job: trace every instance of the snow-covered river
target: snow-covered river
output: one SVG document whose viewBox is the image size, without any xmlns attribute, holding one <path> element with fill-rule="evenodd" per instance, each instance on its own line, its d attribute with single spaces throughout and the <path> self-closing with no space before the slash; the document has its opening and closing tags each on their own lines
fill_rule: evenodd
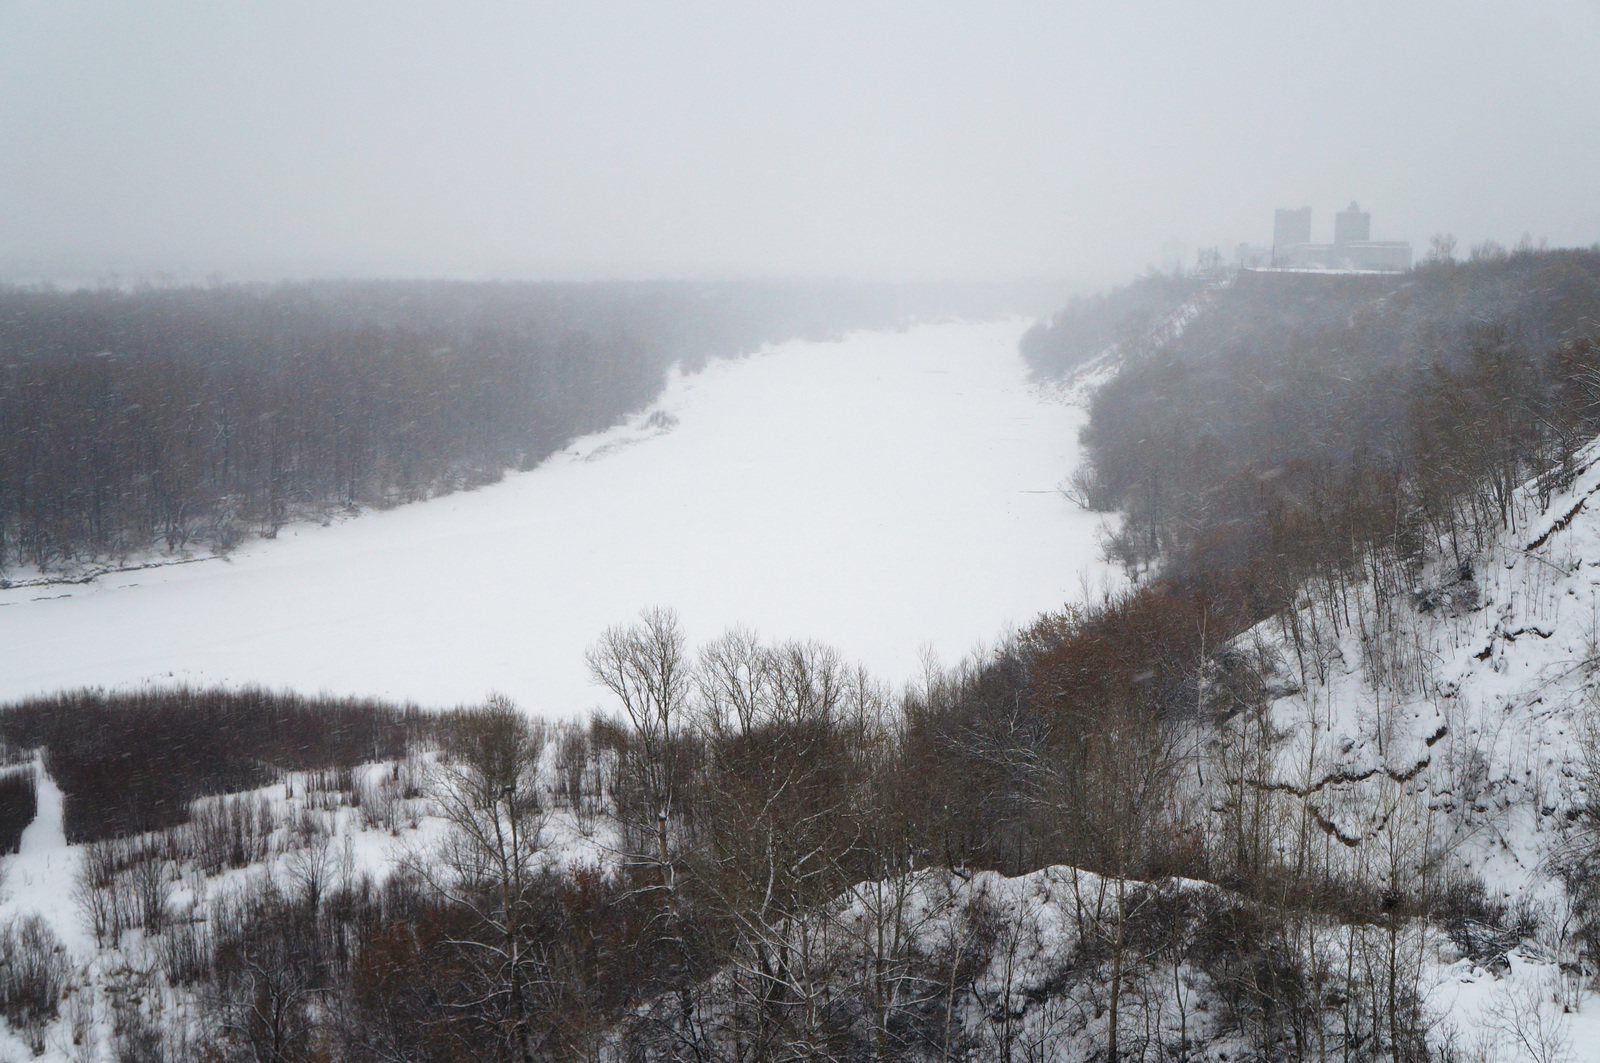
<svg viewBox="0 0 1600 1063">
<path fill-rule="evenodd" d="M 490 487 L 321 527 L 297 526 L 217 560 L 109 576 L 92 585 L 0 591 L 0 700 L 83 685 L 249 683 L 455 705 L 501 691 L 531 711 L 566 716 L 602 703 L 584 670 L 582 651 L 607 625 L 631 620 L 644 605 L 672 605 L 697 643 L 741 622 L 772 638 L 820 638 L 896 684 L 916 675 L 921 647 L 930 646 L 947 662 L 1081 593 L 1082 577 L 1101 579 L 1096 517 L 1076 510 L 1054 489 L 1076 465 L 1081 407 L 1030 387 L 1015 344 L 1025 322 L 926 325 L 903 333 L 861 333 L 837 343 L 793 343 L 673 381 L 657 406 L 678 419 L 668 431 L 634 422 L 579 441 L 537 469 Z"/>
</svg>

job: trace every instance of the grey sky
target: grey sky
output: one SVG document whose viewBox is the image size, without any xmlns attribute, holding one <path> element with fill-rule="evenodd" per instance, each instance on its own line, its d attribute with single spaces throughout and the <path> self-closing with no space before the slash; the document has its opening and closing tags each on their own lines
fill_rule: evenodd
<svg viewBox="0 0 1600 1063">
<path fill-rule="evenodd" d="M 1314 239 L 1329 239 L 1333 212 L 1355 197 L 1373 213 L 1373 238 L 1517 239 L 1524 231 L 1562 245 L 1600 241 L 1600 5 L 1591 0 L 1503 2 L 1157 3 L 604 2 L 90 3 L 0 1 L 0 277 L 86 279 L 103 274 L 256 277 L 368 274 L 492 277 L 815 275 L 876 278 L 1059 277 L 1104 284 L 1201 246 L 1268 240 L 1274 206 L 1314 206 Z"/>
</svg>

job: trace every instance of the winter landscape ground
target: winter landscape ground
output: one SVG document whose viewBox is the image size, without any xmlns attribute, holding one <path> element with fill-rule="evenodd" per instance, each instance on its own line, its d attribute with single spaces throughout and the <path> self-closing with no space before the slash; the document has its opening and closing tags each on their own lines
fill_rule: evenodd
<svg viewBox="0 0 1600 1063">
<path fill-rule="evenodd" d="M 1492 250 L 1401 277 L 1154 274 L 1024 332 L 1024 321 L 952 322 L 775 345 L 683 375 L 623 424 L 571 442 L 532 470 L 433 500 L 277 527 L 222 556 L 158 557 L 89 579 L 15 571 L 0 600 L 0 844 L 18 849 L 0 865 L 0 1058 L 58 1063 L 409 1063 L 410 1059 L 1043 1061 L 1561 1063 L 1600 1055 L 1600 614 L 1592 571 L 1600 554 L 1600 346 L 1580 330 L 1600 295 L 1600 253 Z M 1412 345 L 1420 335 L 1451 356 L 1429 364 Z"/>
<path fill-rule="evenodd" d="M 610 431 L 580 439 L 538 468 L 485 488 L 320 527 L 290 524 L 274 541 L 251 541 L 227 557 L 106 575 L 88 584 L 19 585 L 0 592 L 0 700 L 88 685 L 124 689 L 142 684 L 254 684 L 446 705 L 472 702 L 495 690 L 548 717 L 580 715 L 600 704 L 583 666 L 583 648 L 603 630 L 654 604 L 675 607 L 696 639 L 742 623 L 772 638 L 823 639 L 897 684 L 915 675 L 925 645 L 947 661 L 1108 579 L 1096 535 L 1103 519 L 1072 506 L 1056 488 L 1076 465 L 1082 396 L 1070 387 L 1030 385 L 1015 343 L 1027 321 L 920 325 L 903 332 L 862 332 L 835 343 L 791 342 L 673 379 L 658 403 Z"/>
<path fill-rule="evenodd" d="M 1540 929 L 1521 942 L 1495 938 L 1491 927 L 1411 926 L 1398 942 L 1428 1011 L 1430 1046 L 1478 1060 L 1586 1061 L 1600 1053 L 1600 996 L 1584 987 L 1572 943 L 1559 931 L 1565 902 L 1550 869 L 1564 842 L 1557 827 L 1585 805 L 1585 714 L 1596 690 L 1596 613 L 1591 590 L 1600 524 L 1589 503 L 1600 489 L 1600 443 L 1582 456 L 1573 486 L 1541 507 L 1530 484 L 1516 494 L 1514 527 L 1474 560 L 1481 576 L 1427 575 L 1454 595 L 1434 614 L 1390 615 L 1360 590 L 1349 606 L 1372 630 L 1310 637 L 1298 665 L 1286 620 L 1270 620 L 1235 640 L 1236 650 L 1275 658 L 1286 685 L 1268 705 L 1281 745 L 1267 753 L 1254 780 L 1303 797 L 1322 828 L 1313 835 L 1334 859 L 1379 875 L 1416 875 L 1422 835 L 1443 831 L 1449 872 L 1482 877 L 1496 902 L 1538 918 Z M 316 774 L 295 773 L 242 799 L 263 803 L 273 824 L 258 857 L 214 876 L 178 863 L 161 894 L 171 922 L 165 931 L 142 930 L 134 920 L 111 942 L 91 934 L 81 890 L 86 849 L 63 836 L 61 791 L 39 764 L 38 814 L 0 869 L 0 920 L 43 916 L 71 955 L 61 1016 L 40 1031 L 0 1031 L 2 1058 L 74 1063 L 130 1056 L 129 1030 L 160 1029 L 173 1038 L 205 1015 L 205 995 L 166 973 L 179 926 L 200 926 L 267 883 L 289 891 L 310 872 L 335 891 L 366 876 L 381 884 L 401 868 L 430 863 L 449 827 L 425 801 L 375 802 L 397 764 L 359 766 L 351 792 L 319 792 Z M 1107 1033 L 1102 981 L 1071 974 L 1071 957 L 1094 951 L 1121 901 L 1115 880 L 1059 865 L 1017 877 L 940 871 L 849 886 L 810 931 L 807 947 L 829 955 L 832 978 L 849 980 L 875 953 L 871 940 L 892 901 L 904 955 L 937 956 L 974 937 L 985 919 L 1004 929 L 975 959 L 959 1021 L 969 1059 L 998 1059 L 1027 1046 L 1053 1060 L 1094 1061 Z M 1128 976 L 1137 1029 L 1156 1043 L 1194 1044 L 1205 1059 L 1258 1058 L 1261 1050 L 1215 1008 L 1215 973 L 1179 955 L 1165 974 Z M 537 865 L 559 871 L 622 868 L 626 841 L 600 816 L 561 806 L 560 745 L 546 744 L 533 784 L 552 813 L 540 818 Z M 1227 815 L 1232 771 L 1252 747 L 1242 719 L 1204 752 L 1196 805 Z M 1371 962 L 1371 930 L 1324 920 L 1310 931 L 1333 964 Z M 1141 893 L 1136 908 L 1239 903 L 1225 890 L 1181 878 Z M 1406 680 L 1374 670 L 1379 641 L 1414 654 Z M 665 408 L 693 416 L 692 390 L 677 383 Z M 579 456 L 639 435 L 619 432 L 575 447 Z M 1300 620 L 1307 630 L 1332 626 L 1309 605 Z M 885 369 L 883 338 L 871 337 L 877 356 L 870 368 Z M 259 548 L 288 554 L 301 545 L 292 540 Z M 612 461 L 661 443 L 648 437 Z"/>
<path fill-rule="evenodd" d="M 1600 198 L 1600 6 L 1591 0 L 1512 4 L 888 3 L 190 3 L 0 0 L 0 1063 L 1600 1063 Z"/>
</svg>

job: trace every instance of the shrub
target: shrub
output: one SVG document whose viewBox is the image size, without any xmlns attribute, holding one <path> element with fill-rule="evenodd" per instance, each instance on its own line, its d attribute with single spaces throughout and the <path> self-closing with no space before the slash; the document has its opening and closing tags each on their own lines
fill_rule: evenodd
<svg viewBox="0 0 1600 1063">
<path fill-rule="evenodd" d="M 21 769 L 0 770 L 0 855 L 18 852 L 23 832 L 35 817 L 37 810 L 37 794 L 34 768 L 31 764 Z"/>
<path fill-rule="evenodd" d="M 23 1031 L 37 1055 L 43 1049 L 42 1028 L 57 1016 L 59 1005 L 67 984 L 70 968 L 64 948 L 49 925 L 39 915 L 32 914 L 0 922 L 0 1010 L 12 1027 Z"/>
</svg>

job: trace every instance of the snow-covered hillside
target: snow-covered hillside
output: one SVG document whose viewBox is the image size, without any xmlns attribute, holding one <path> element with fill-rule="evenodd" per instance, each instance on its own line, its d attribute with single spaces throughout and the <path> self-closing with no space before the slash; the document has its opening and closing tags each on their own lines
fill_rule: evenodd
<svg viewBox="0 0 1600 1063">
<path fill-rule="evenodd" d="M 1367 577 L 1341 589 L 1308 587 L 1297 611 L 1269 620 L 1237 641 L 1236 650 L 1267 664 L 1271 676 L 1263 731 L 1241 716 L 1215 737 L 1211 801 L 1219 813 L 1242 776 L 1244 788 L 1274 794 L 1283 813 L 1308 817 L 1330 866 L 1382 883 L 1403 904 L 1408 891 L 1482 881 L 1487 900 L 1523 930 L 1476 946 L 1472 927 L 1438 928 L 1430 1004 L 1469 1034 L 1484 1008 L 1503 1010 L 1517 996 L 1564 1002 L 1574 1011 L 1553 1021 L 1570 1035 L 1581 1059 L 1600 1052 L 1600 997 L 1584 990 L 1576 936 L 1585 917 L 1561 882 L 1561 869 L 1597 840 L 1588 833 L 1600 734 L 1600 457 L 1599 440 L 1578 456 L 1572 484 L 1542 501 L 1537 483 L 1525 484 L 1511 503 L 1509 525 L 1484 548 L 1457 558 L 1444 542 L 1435 544 L 1435 560 L 1403 586 L 1392 578 L 1403 569 L 1382 558 L 1369 563 Z M 1272 750 L 1258 763 L 1246 747 L 1267 733 Z"/>
<path fill-rule="evenodd" d="M 1405 594 L 1376 606 L 1369 581 L 1354 590 L 1341 625 L 1326 604 L 1304 601 L 1297 618 L 1302 646 L 1296 650 L 1288 618 L 1272 619 L 1240 642 L 1272 649 L 1287 687 L 1271 705 L 1273 724 L 1287 735 L 1268 781 L 1305 798 L 1325 829 L 1354 851 L 1385 833 L 1384 804 L 1405 797 L 1438 820 L 1442 848 L 1460 870 L 1483 876 L 1491 891 L 1507 902 L 1548 899 L 1551 862 L 1565 842 L 1562 828 L 1587 804 L 1594 723 L 1600 702 L 1600 516 L 1591 497 L 1600 491 L 1600 442 L 1582 455 L 1574 484 L 1540 507 L 1529 484 L 1515 501 L 1515 521 L 1491 546 L 1458 563 L 1452 559 L 1433 563 Z"/>
<path fill-rule="evenodd" d="M 85 898 L 82 868 L 92 847 L 67 843 L 63 827 L 63 793 L 39 762 L 33 766 L 39 785 L 37 817 L 23 835 L 19 853 L 0 857 L 0 933 L 14 932 L 29 919 L 41 919 L 55 939 L 63 986 L 61 1004 L 52 1018 L 25 1030 L 0 1018 L 0 1059 L 38 1058 L 51 1063 L 93 1063 L 99 1059 L 126 1058 L 136 1029 L 183 1030 L 192 1017 L 196 994 L 170 975 L 179 942 L 203 942 L 222 908 L 268 877 L 287 883 L 313 859 L 331 884 L 343 884 L 365 874 L 383 881 L 406 852 L 426 852 L 442 832 L 439 820 L 427 816 L 425 802 L 394 800 L 384 807 L 393 826 L 385 826 L 377 809 L 362 811 L 349 807 L 346 794 L 316 791 L 312 776 L 289 774 L 285 781 L 253 793 L 203 800 L 200 806 L 241 802 L 260 807 L 270 825 L 257 858 L 245 866 L 207 872 L 191 860 L 155 861 L 166 924 L 163 934 L 129 921 L 130 899 L 106 897 L 100 911 L 127 906 L 111 932 L 96 934 Z M 392 765 L 366 765 L 359 774 L 369 777 L 369 792 L 380 793 Z M 157 852 L 161 834 L 143 839 L 150 853 Z M 15 961 L 0 951 L 0 962 Z"/>
<path fill-rule="evenodd" d="M 770 637 L 825 639 L 896 683 L 914 674 L 925 643 L 949 660 L 1079 593 L 1081 575 L 1102 579 L 1096 517 L 1076 510 L 1055 488 L 1077 463 L 1077 433 L 1084 413 L 1070 396 L 1030 387 L 1015 344 L 1026 322 L 929 325 L 894 334 L 857 334 L 837 343 L 792 343 L 672 381 L 659 405 L 623 426 L 579 441 L 539 468 L 491 487 L 323 527 L 291 526 L 272 542 L 254 542 L 228 557 L 109 575 L 87 585 L 21 586 L 0 592 L 0 700 L 85 685 L 250 683 L 451 704 L 505 692 L 531 711 L 557 716 L 584 712 L 600 702 L 583 669 L 582 651 L 603 629 L 657 603 L 676 608 L 697 641 L 742 622 Z"/>
</svg>

